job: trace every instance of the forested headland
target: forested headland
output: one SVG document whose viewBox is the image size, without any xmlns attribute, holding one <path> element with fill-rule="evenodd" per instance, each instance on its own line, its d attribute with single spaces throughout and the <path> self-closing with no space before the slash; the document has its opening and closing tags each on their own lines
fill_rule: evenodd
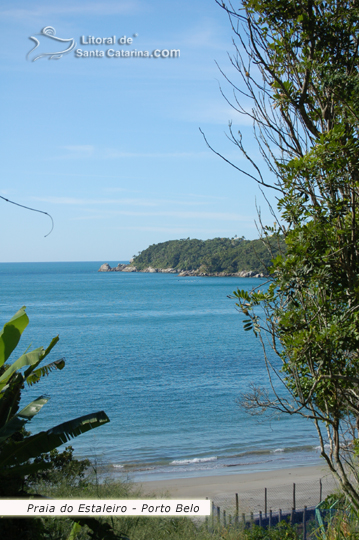
<svg viewBox="0 0 359 540">
<path fill-rule="evenodd" d="M 264 239 L 248 240 L 244 238 L 218 238 L 207 240 L 190 239 L 172 240 L 165 242 L 151 245 L 132 259 L 131 264 L 140 271 L 150 267 L 161 269 L 171 268 L 184 271 L 197 270 L 204 273 L 225 273 L 232 274 L 244 271 L 251 271 L 266 274 L 273 258 L 278 254 L 280 249 L 284 250 L 284 242 L 279 237 L 272 237 Z"/>
</svg>

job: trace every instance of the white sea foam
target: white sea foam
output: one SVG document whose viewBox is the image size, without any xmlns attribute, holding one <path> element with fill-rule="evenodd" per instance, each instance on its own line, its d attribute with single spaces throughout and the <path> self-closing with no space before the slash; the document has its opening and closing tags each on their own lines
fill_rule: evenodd
<svg viewBox="0 0 359 540">
<path fill-rule="evenodd" d="M 213 457 L 203 458 L 186 459 L 182 460 L 175 460 L 170 463 L 172 465 L 185 465 L 189 464 L 200 463 L 216 461 L 218 457 L 214 456 Z"/>
<path fill-rule="evenodd" d="M 330 444 L 326 443 L 324 446 L 324 449 L 327 451 L 331 450 L 330 449 Z M 319 451 L 321 451 L 321 447 L 319 446 L 314 446 L 313 449 Z"/>
<path fill-rule="evenodd" d="M 274 450 L 273 449 L 271 453 L 280 453 L 285 451 L 285 449 L 283 448 L 278 448 Z"/>
<path fill-rule="evenodd" d="M 113 467 L 116 468 L 123 468 L 124 466 L 125 465 L 117 464 L 113 464 Z"/>
</svg>

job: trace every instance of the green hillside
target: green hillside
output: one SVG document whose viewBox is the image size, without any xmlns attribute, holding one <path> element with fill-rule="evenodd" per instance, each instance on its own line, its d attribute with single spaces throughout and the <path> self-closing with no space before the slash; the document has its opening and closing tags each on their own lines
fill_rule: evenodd
<svg viewBox="0 0 359 540">
<path fill-rule="evenodd" d="M 135 257 L 132 263 L 139 270 L 143 270 L 149 267 L 165 269 L 170 268 L 185 270 L 200 270 L 204 272 L 212 273 L 217 272 L 234 273 L 248 270 L 265 273 L 267 268 L 271 263 L 271 259 L 279 252 L 279 243 L 284 249 L 284 242 L 276 236 L 268 239 L 272 252 L 268 248 L 261 240 L 246 240 L 242 238 L 217 238 L 205 241 L 194 239 L 189 239 L 174 240 L 152 245 Z"/>
</svg>

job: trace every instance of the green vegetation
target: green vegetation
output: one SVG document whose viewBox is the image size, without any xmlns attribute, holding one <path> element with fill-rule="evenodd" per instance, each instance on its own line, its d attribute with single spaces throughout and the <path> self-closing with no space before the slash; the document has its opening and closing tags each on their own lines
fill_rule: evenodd
<svg viewBox="0 0 359 540">
<path fill-rule="evenodd" d="M 205 241 L 193 239 L 174 240 L 152 245 L 135 257 L 132 264 L 141 270 L 151 267 L 164 269 L 171 268 L 185 270 L 199 270 L 204 273 L 211 273 L 222 272 L 231 274 L 243 271 L 254 271 L 258 273 L 267 273 L 267 269 L 271 264 L 271 260 L 278 254 L 280 246 L 285 245 L 280 237 L 275 237 L 266 244 L 261 240 L 246 240 L 242 238 L 217 238 Z"/>
<path fill-rule="evenodd" d="M 22 333 L 30 322 L 23 306 L 3 328 L 0 334 L 0 497 L 27 497 L 31 492 L 31 484 L 36 479 L 45 478 L 48 473 L 54 479 L 55 472 L 63 473 L 65 468 L 71 478 L 81 479 L 86 462 L 81 464 L 72 459 L 72 452 L 68 449 L 61 454 L 53 451 L 58 447 L 72 438 L 109 422 L 107 415 L 102 411 L 86 415 L 60 424 L 48 430 L 32 435 L 24 428 L 49 400 L 47 396 L 40 396 L 20 410 L 21 393 L 25 384 L 30 385 L 38 383 L 40 379 L 55 370 L 62 370 L 66 362 L 62 359 L 40 367 L 40 365 L 49 354 L 60 338 L 54 338 L 46 349 L 41 347 L 29 352 L 28 348 L 13 364 L 5 364 L 19 343 Z M 20 537 L 24 540 L 40 537 L 45 531 L 39 520 L 23 519 L 9 519 L 1 518 L 0 523 L 0 536 L 4 538 L 13 538 Z"/>
<path fill-rule="evenodd" d="M 95 519 L 82 520 L 82 527 L 77 528 L 69 517 L 42 517 L 26 520 L 36 534 L 19 537 L 40 540 L 190 540 L 303 540 L 302 524 L 292 526 L 284 521 L 268 530 L 255 525 L 245 530 L 242 525 L 235 526 L 231 524 L 224 525 L 217 522 L 217 517 L 197 522 L 185 517 L 120 517 L 108 516 Z M 73 459 L 72 448 L 67 448 L 63 459 L 48 474 L 32 478 L 30 492 L 41 493 L 50 498 L 57 499 L 91 499 L 98 500 L 141 499 L 156 499 L 153 495 L 144 491 L 127 481 L 119 482 L 108 481 L 100 483 L 94 469 L 88 467 L 84 475 L 83 462 Z M 329 535 L 327 527 L 322 530 L 314 520 L 307 523 L 308 539 L 339 540 L 343 538 L 357 538 L 358 520 L 355 513 L 351 514 L 340 510 L 325 522 L 331 526 Z M 327 499 L 329 506 L 336 498 L 336 494 Z M 96 533 L 94 522 L 98 523 L 99 529 Z M 166 498 L 166 494 L 162 494 L 160 498 Z"/>
<path fill-rule="evenodd" d="M 284 237 L 286 250 L 275 258 L 271 271 L 271 283 L 267 291 L 236 292 L 237 304 L 245 316 L 244 328 L 253 330 L 262 343 L 267 367 L 269 356 L 276 355 L 282 365 L 281 373 L 275 372 L 272 378 L 280 377 L 288 392 L 284 397 L 276 392 L 273 385 L 268 390 L 258 387 L 243 397 L 242 402 L 249 411 L 256 413 L 269 409 L 293 415 L 299 415 L 313 421 L 317 430 L 321 454 L 355 511 L 359 511 L 359 489 L 358 466 L 359 444 L 359 136 L 358 128 L 359 108 L 359 9 L 357 1 L 339 0 L 246 0 L 239 11 L 235 11 L 231 3 L 218 2 L 229 14 L 239 45 L 236 50 L 236 66 L 252 100 L 251 115 L 258 130 L 261 149 L 275 177 L 272 187 L 278 194 L 279 234 Z M 241 139 L 237 137 L 237 145 L 247 157 Z M 273 228 L 266 227 L 264 233 L 273 234 Z M 263 185 L 263 175 L 256 180 Z"/>
<path fill-rule="evenodd" d="M 91 528 L 84 523 L 81 528 L 75 529 L 72 521 L 69 517 L 57 518 L 47 517 L 35 518 L 31 520 L 41 534 L 32 538 L 54 540 L 117 540 L 201 540 L 303 540 L 302 524 L 292 526 L 284 521 L 270 529 L 265 529 L 254 525 L 246 529 L 240 524 L 236 526 L 230 524 L 224 525 L 211 517 L 206 521 L 197 522 L 185 517 L 109 517 L 96 518 L 102 531 L 98 534 L 94 533 L 93 523 Z M 47 476 L 32 482 L 31 490 L 34 494 L 40 492 L 53 499 L 92 499 L 97 500 L 155 498 L 127 481 L 121 482 L 108 481 L 101 483 L 91 468 L 79 478 L 72 474 L 75 467 L 82 471 L 82 463 L 71 458 L 63 462 L 62 477 L 56 469 Z M 357 538 L 358 520 L 356 513 L 351 514 L 338 508 L 339 511 L 333 514 L 330 520 L 326 520 L 327 526 L 322 530 L 314 520 L 307 523 L 307 538 L 329 540 L 339 540 L 343 538 Z M 336 494 L 327 498 L 328 506 L 336 499 Z M 72 451 L 68 449 L 68 457 L 72 455 Z M 109 531 L 110 537 L 103 531 Z M 167 498 L 164 493 L 160 498 Z"/>
<path fill-rule="evenodd" d="M 46 350 L 41 347 L 30 352 L 26 352 L 10 365 L 5 364 L 18 344 L 21 336 L 29 321 L 24 306 L 15 315 L 4 327 L 0 335 L 0 481 L 0 496 L 16 496 L 24 493 L 24 478 L 31 474 L 50 468 L 52 466 L 43 460 L 35 460 L 41 454 L 49 452 L 72 438 L 110 421 L 103 411 L 84 416 L 61 424 L 46 431 L 31 435 L 24 430 L 24 426 L 37 414 L 48 401 L 49 397 L 41 396 L 19 411 L 19 405 L 24 384 L 32 385 L 39 382 L 42 377 L 47 375 L 54 370 L 63 369 L 66 362 L 62 359 L 40 367 L 41 362 L 46 358 L 58 341 L 58 337 L 54 338 Z"/>
<path fill-rule="evenodd" d="M 215 521 L 212 531 L 212 521 L 210 517 L 208 524 L 204 521 L 197 523 L 186 517 L 104 517 L 97 520 L 104 527 L 109 526 L 115 538 L 119 540 L 125 536 L 131 540 L 220 540 L 224 539 L 233 540 L 300 540 L 300 535 L 295 528 L 283 523 L 269 531 L 258 527 L 244 530 L 240 525 L 237 529 L 232 526 L 224 527 Z M 74 477 L 70 482 L 65 466 L 63 470 L 64 474 L 62 480 L 56 475 L 41 480 L 32 486 L 33 491 L 43 493 L 50 498 L 83 499 L 100 499 L 155 498 L 150 494 L 146 493 L 127 482 L 108 482 L 100 483 L 92 471 L 78 483 Z M 49 540 L 68 540 L 74 523 L 68 518 L 54 518 L 44 517 L 32 519 L 43 527 Z M 85 525 L 74 535 L 73 540 L 89 540 L 93 538 L 91 530 Z M 98 537 L 105 540 L 105 536 Z"/>
</svg>

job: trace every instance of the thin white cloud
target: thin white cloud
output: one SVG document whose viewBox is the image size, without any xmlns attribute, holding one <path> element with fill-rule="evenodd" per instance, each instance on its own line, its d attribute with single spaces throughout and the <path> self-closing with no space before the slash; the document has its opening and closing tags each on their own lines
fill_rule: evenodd
<svg viewBox="0 0 359 540">
<path fill-rule="evenodd" d="M 192 103 L 191 106 L 181 111 L 180 117 L 175 114 L 171 115 L 174 119 L 193 123 L 194 122 L 200 124 L 214 124 L 226 126 L 231 122 L 235 126 L 253 126 L 253 120 L 248 116 L 244 114 L 241 114 L 235 110 L 220 97 L 212 101 L 201 101 L 197 103 Z M 249 113 L 251 112 L 250 106 L 244 110 Z"/>
<path fill-rule="evenodd" d="M 115 0 L 117 1 L 100 2 L 76 2 L 72 3 L 64 2 L 55 2 L 38 4 L 35 8 L 31 3 L 31 8 L 27 7 L 12 7 L 8 9 L 4 9 L 0 10 L 0 15 L 2 19 L 9 18 L 26 22 L 30 20 L 38 19 L 42 21 L 46 18 L 59 15 L 70 15 L 74 14 L 89 15 L 100 15 L 104 16 L 109 15 L 137 13 L 145 7 L 137 0 Z"/>
<path fill-rule="evenodd" d="M 104 199 L 90 199 L 71 197 L 56 197 L 52 196 L 48 197 L 39 197 L 33 196 L 32 199 L 37 201 L 51 204 L 88 206 L 97 205 L 114 205 L 114 204 L 131 206 L 147 206 L 152 207 L 164 205 L 166 206 L 171 205 L 196 206 L 210 204 L 202 200 L 201 202 L 176 199 L 169 200 L 165 199 L 142 199 L 138 198 Z"/>
<path fill-rule="evenodd" d="M 196 201 L 192 201 L 177 199 L 168 200 L 162 199 L 160 199 L 156 201 L 158 205 L 162 204 L 167 205 L 171 204 L 172 205 L 196 206 L 209 204 L 208 202 L 202 201 L 200 202 Z"/>
<path fill-rule="evenodd" d="M 194 239 L 194 234 L 196 235 L 199 233 L 204 233 L 205 236 L 212 234 L 219 236 L 223 236 L 225 234 L 229 235 L 233 234 L 233 229 L 229 230 L 225 230 L 221 229 L 221 233 L 219 235 L 218 229 L 199 228 L 193 229 L 193 227 L 189 228 L 183 227 L 170 227 L 140 226 L 125 226 L 121 227 L 117 226 L 114 228 L 117 230 L 134 230 L 139 231 L 160 232 L 178 234 L 189 234 L 190 238 Z"/>
<path fill-rule="evenodd" d="M 217 48 L 216 45 L 219 46 L 219 40 L 217 39 L 216 30 L 210 23 L 204 28 L 195 28 L 188 32 L 186 36 L 183 36 L 183 40 L 180 46 L 184 45 L 188 46 L 192 48 L 204 47 L 206 48 L 210 47 Z"/>
<path fill-rule="evenodd" d="M 35 200 L 52 204 L 69 205 L 77 205 L 81 206 L 96 205 L 107 205 L 120 204 L 125 205 L 148 206 L 156 206 L 156 202 L 153 202 L 149 200 L 133 199 L 126 198 L 120 199 L 85 199 L 70 197 L 53 197 L 31 197 Z"/>
<path fill-rule="evenodd" d="M 120 210 L 118 211 L 111 211 L 106 213 L 102 218 L 108 218 L 112 216 L 125 216 L 144 217 L 148 218 L 153 217 L 164 217 L 184 219 L 197 219 L 202 220 L 206 219 L 212 221 L 233 221 L 244 222 L 253 221 L 253 216 L 243 216 L 233 213 L 209 212 L 177 211 L 163 211 L 145 212 L 125 210 Z M 72 218 L 73 220 L 84 219 L 99 219 L 99 216 L 85 216 L 83 217 L 78 217 Z"/>
<path fill-rule="evenodd" d="M 208 150 L 197 152 L 133 152 L 125 151 L 114 148 L 105 148 L 95 147 L 91 145 L 72 145 L 70 146 L 63 146 L 59 148 L 62 150 L 66 150 L 66 153 L 49 159 L 81 159 L 90 157 L 93 159 L 112 159 L 133 158 L 137 159 L 142 158 L 182 158 L 207 158 L 213 154 Z"/>
<path fill-rule="evenodd" d="M 136 193 L 140 193 L 140 190 L 130 189 L 119 187 L 107 187 L 109 188 L 104 188 L 104 191 L 107 192 L 113 193 L 120 192 L 127 192 Z M 125 178 L 127 178 L 126 176 Z"/>
<path fill-rule="evenodd" d="M 222 50 L 228 51 L 227 43 L 222 39 L 221 35 L 223 32 L 223 26 L 217 23 L 217 21 L 212 18 L 207 17 L 203 17 L 193 25 L 189 25 L 186 31 L 173 36 L 174 40 L 181 43 L 181 47 L 188 47 L 193 51 L 200 48 L 211 49 L 215 50 L 218 54 L 218 51 Z M 230 40 L 228 40 L 228 45 L 231 45 Z M 220 8 L 217 9 L 220 16 Z"/>
<path fill-rule="evenodd" d="M 218 196 L 213 196 L 205 194 L 200 194 L 188 193 L 190 194 L 186 194 L 190 197 L 202 198 L 214 200 L 228 200 L 228 197 Z"/>
<path fill-rule="evenodd" d="M 121 158 L 166 158 L 170 157 L 177 158 L 200 157 L 207 157 L 211 153 L 207 151 L 195 152 L 147 152 L 143 153 L 139 152 L 125 152 L 117 150 L 107 150 L 103 153 L 103 157 L 112 159 Z"/>
<path fill-rule="evenodd" d="M 66 177 L 92 178 L 96 178 L 101 179 L 102 182 L 105 179 L 117 179 L 118 181 L 129 180 L 135 180 L 144 178 L 141 176 L 119 175 L 100 174 L 80 173 L 73 173 L 66 171 Z M 46 171 L 46 172 L 41 171 L 37 171 L 33 173 L 35 177 L 40 175 L 48 177 L 49 176 L 57 176 L 63 178 L 63 172 Z M 126 192 L 139 193 L 138 190 L 119 187 L 104 188 L 105 191 L 114 192 L 116 191 L 121 192 Z"/>
<path fill-rule="evenodd" d="M 132 215 L 136 216 L 139 215 L 148 216 L 171 217 L 179 218 L 184 219 L 202 219 L 230 221 L 243 221 L 252 220 L 252 217 L 242 216 L 238 214 L 231 213 L 209 212 L 176 211 L 163 211 L 151 213 L 145 213 L 126 211 L 120 211 L 119 214 L 124 215 Z"/>
<path fill-rule="evenodd" d="M 94 152 L 95 148 L 93 145 L 71 145 L 67 146 L 64 146 L 63 148 L 70 151 L 71 152 L 82 154 L 86 153 L 87 154 L 91 154 Z"/>
</svg>

